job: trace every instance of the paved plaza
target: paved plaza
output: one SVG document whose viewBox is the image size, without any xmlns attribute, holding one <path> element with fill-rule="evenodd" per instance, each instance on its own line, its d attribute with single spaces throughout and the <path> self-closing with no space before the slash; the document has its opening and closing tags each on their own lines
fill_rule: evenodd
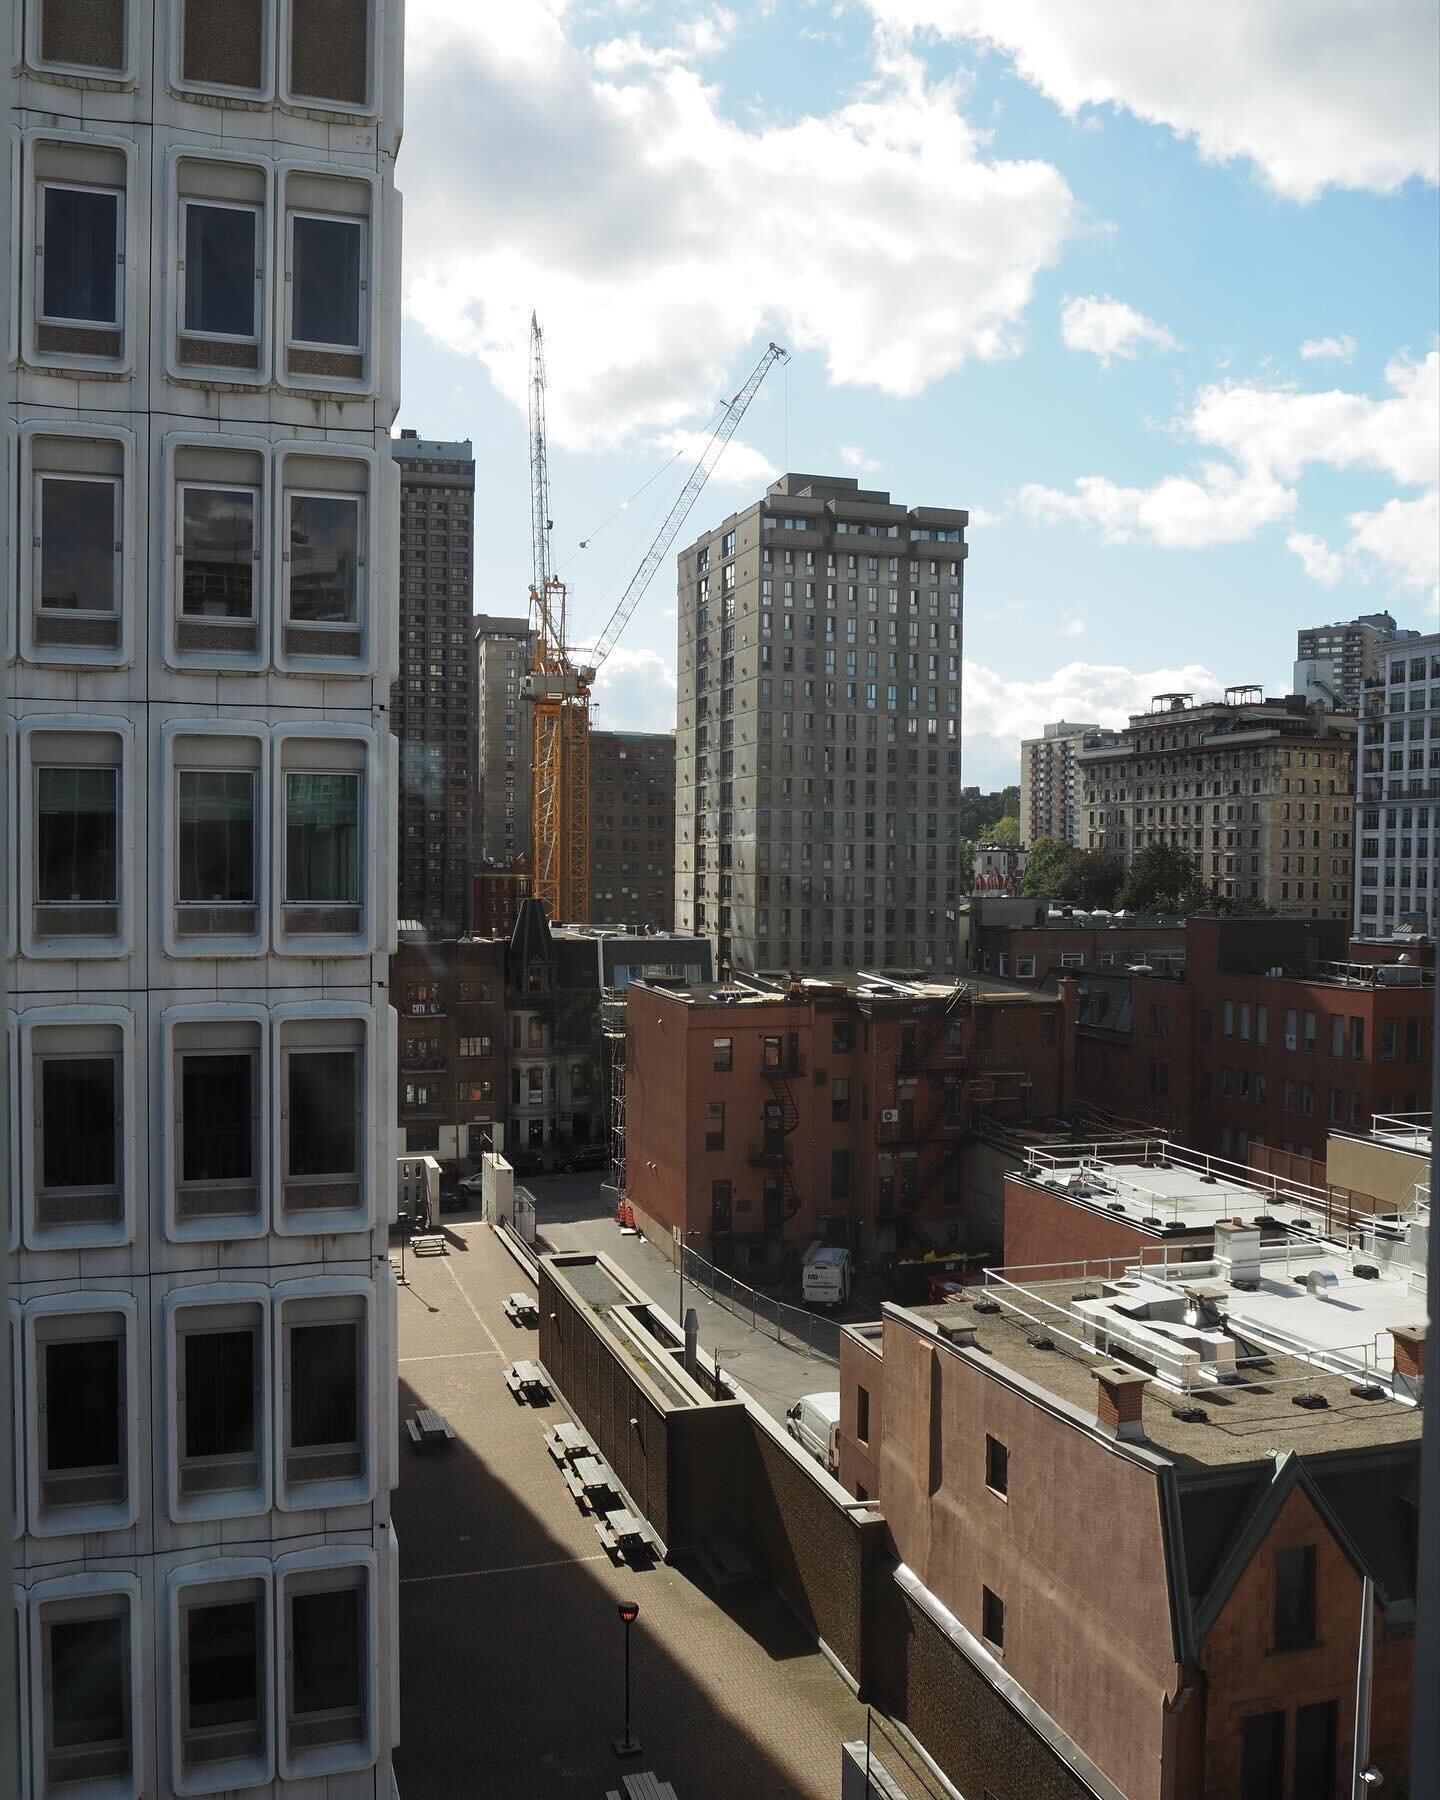
<svg viewBox="0 0 1440 1800">
<path fill-rule="evenodd" d="M 449 1446 L 418 1450 L 402 1437 L 401 1478 L 394 1511 L 401 1552 L 400 1623 L 402 1738 L 395 1765 L 402 1799 L 602 1800 L 621 1770 L 609 1742 L 622 1730 L 622 1631 L 616 1602 L 635 1599 L 642 1609 L 632 1637 L 632 1723 L 645 1748 L 638 1764 L 674 1783 L 679 1800 L 735 1800 L 739 1796 L 832 1800 L 839 1792 L 841 1741 L 865 1735 L 865 1711 L 777 1597 L 767 1590 L 712 1592 L 695 1570 L 657 1566 L 642 1573 L 611 1566 L 587 1517 L 579 1513 L 542 1441 L 542 1429 L 568 1416 L 559 1401 L 545 1409 L 518 1406 L 501 1380 L 506 1363 L 534 1352 L 535 1332 L 514 1327 L 501 1309 L 507 1293 L 532 1286 L 485 1225 L 446 1219 L 449 1256 L 406 1259 L 410 1285 L 399 1292 L 399 1365 L 401 1418 L 426 1405 L 444 1412 L 457 1436 Z"/>
</svg>

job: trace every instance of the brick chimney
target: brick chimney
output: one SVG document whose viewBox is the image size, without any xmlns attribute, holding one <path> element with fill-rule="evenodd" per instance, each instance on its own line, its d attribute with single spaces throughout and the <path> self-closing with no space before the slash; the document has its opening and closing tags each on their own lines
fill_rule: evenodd
<svg viewBox="0 0 1440 1800">
<path fill-rule="evenodd" d="M 1396 1325 L 1389 1328 L 1392 1336 L 1395 1374 L 1413 1388 L 1418 1397 L 1423 1390 L 1428 1327 L 1425 1322 Z"/>
<path fill-rule="evenodd" d="M 1097 1385 L 1097 1420 L 1102 1428 L 1123 1439 L 1143 1438 L 1142 1407 L 1143 1393 L 1151 1378 L 1142 1372 L 1124 1365 L 1104 1365 L 1095 1370 Z"/>
</svg>

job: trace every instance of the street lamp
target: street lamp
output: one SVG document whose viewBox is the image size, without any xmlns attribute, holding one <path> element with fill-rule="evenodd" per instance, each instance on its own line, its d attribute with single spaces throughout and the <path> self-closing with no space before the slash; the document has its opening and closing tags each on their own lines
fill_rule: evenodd
<svg viewBox="0 0 1440 1800">
<path fill-rule="evenodd" d="M 679 1307 L 677 1319 L 683 1335 L 685 1328 L 684 1303 L 685 1276 L 684 1263 L 688 1240 L 698 1238 L 703 1234 L 697 1229 L 691 1229 L 677 1235 L 677 1269 L 679 1280 Z"/>
<path fill-rule="evenodd" d="M 632 1736 L 630 1721 L 630 1628 L 637 1618 L 640 1610 L 638 1604 L 632 1601 L 618 1602 L 617 1610 L 624 1629 L 624 1737 L 612 1740 L 615 1754 L 623 1758 L 638 1755 L 642 1747 L 639 1741 Z"/>
</svg>

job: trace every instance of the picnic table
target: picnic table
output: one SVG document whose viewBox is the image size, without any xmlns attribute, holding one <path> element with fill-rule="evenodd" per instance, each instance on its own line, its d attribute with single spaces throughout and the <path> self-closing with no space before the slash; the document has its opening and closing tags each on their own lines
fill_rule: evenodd
<svg viewBox="0 0 1440 1800">
<path fill-rule="evenodd" d="M 622 1548 L 647 1541 L 647 1533 L 643 1523 L 627 1508 L 618 1508 L 604 1514 L 605 1522 L 616 1541 Z"/>
<path fill-rule="evenodd" d="M 526 1324 L 538 1321 L 538 1305 L 535 1297 L 523 1292 L 516 1292 L 509 1295 L 503 1304 L 503 1310 L 516 1324 Z"/>
<path fill-rule="evenodd" d="M 418 1447 L 428 1443 L 453 1441 L 455 1435 L 444 1415 L 434 1409 L 422 1408 L 417 1411 L 413 1418 L 406 1420 L 406 1429 L 413 1443 Z"/>
<path fill-rule="evenodd" d="M 409 1238 L 409 1248 L 414 1255 L 438 1254 L 448 1255 L 448 1241 L 443 1233 L 426 1233 L 413 1235 Z"/>
<path fill-rule="evenodd" d="M 549 1397 L 551 1389 L 543 1371 L 537 1363 L 529 1359 L 519 1359 L 503 1373 L 506 1384 L 519 1400 L 539 1396 Z"/>
<path fill-rule="evenodd" d="M 573 1464 L 575 1475 L 583 1491 L 587 1494 L 614 1492 L 614 1476 L 608 1465 L 599 1456 L 587 1455 L 576 1458 Z"/>
<path fill-rule="evenodd" d="M 679 1800 L 671 1783 L 660 1780 L 652 1770 L 623 1777 L 624 1793 L 619 1790 L 608 1790 L 606 1800 Z"/>
<path fill-rule="evenodd" d="M 596 1454 L 595 1446 L 581 1428 L 566 1420 L 543 1434 L 547 1449 L 557 1463 L 563 1465 L 577 1456 Z"/>
</svg>

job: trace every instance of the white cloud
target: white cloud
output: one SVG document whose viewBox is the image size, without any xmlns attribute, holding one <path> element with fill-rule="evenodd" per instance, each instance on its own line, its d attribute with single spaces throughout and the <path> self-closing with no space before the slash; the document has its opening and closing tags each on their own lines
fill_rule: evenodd
<svg viewBox="0 0 1440 1800">
<path fill-rule="evenodd" d="M 718 7 L 714 12 L 697 16 L 681 24 L 672 43 L 658 46 L 647 43 L 634 33 L 602 43 L 593 52 L 595 67 L 604 73 L 611 74 L 636 67 L 657 69 L 698 60 L 720 53 L 732 39 L 738 22 L 735 13 Z"/>
<path fill-rule="evenodd" d="M 1086 106 L 1112 104 L 1194 140 L 1201 155 L 1211 160 L 1252 159 L 1269 187 L 1290 199 L 1310 201 L 1328 186 L 1391 192 L 1415 175 L 1433 183 L 1440 174 L 1434 118 L 1434 6 L 1425 0 L 1217 0 L 1201 5 L 1160 5 L 1151 0 L 866 0 L 877 20 L 896 32 L 927 30 L 996 47 L 1012 56 L 1019 74 L 1071 116 Z"/>
<path fill-rule="evenodd" d="M 1350 515 L 1351 541 L 1340 552 L 1313 535 L 1292 531 L 1286 541 L 1312 579 L 1334 586 L 1344 571 L 1364 580 L 1374 568 L 1405 589 L 1429 589 L 1437 580 L 1440 467 L 1440 350 L 1419 361 L 1397 356 L 1385 371 L 1389 393 L 1380 399 L 1336 389 L 1318 394 L 1242 381 L 1208 385 L 1176 424 L 1176 432 L 1231 459 L 1204 459 L 1193 475 L 1167 476 L 1147 487 L 1121 486 L 1101 475 L 1081 476 L 1068 491 L 1030 483 L 1016 498 L 1031 518 L 1088 525 L 1110 544 L 1139 540 L 1165 548 L 1201 548 L 1250 540 L 1264 527 L 1291 518 L 1298 505 L 1297 483 L 1307 467 L 1377 472 L 1421 494 L 1395 496 L 1376 511 Z"/>
<path fill-rule="evenodd" d="M 967 739 L 995 738 L 1017 750 L 1020 738 L 1039 735 L 1046 722 L 1067 718 L 1091 721 L 1108 726 L 1122 726 L 1132 713 L 1146 709 L 1153 695 L 1164 692 L 1192 692 L 1201 697 L 1218 693 L 1218 678 L 1200 663 L 1149 671 L 1135 671 L 1120 665 L 1071 662 L 1038 679 L 1008 679 L 983 666 L 967 661 L 964 665 L 962 736 Z"/>
<path fill-rule="evenodd" d="M 858 447 L 849 445 L 839 447 L 838 459 L 845 468 L 858 472 L 871 473 L 878 471 L 881 466 L 879 460 L 868 456 Z"/>
<path fill-rule="evenodd" d="M 1061 307 L 1061 335 L 1068 348 L 1093 354 L 1107 367 L 1113 358 L 1133 359 L 1145 345 L 1168 351 L 1179 347 L 1169 330 L 1128 305 L 1107 295 L 1103 299 L 1094 296 L 1066 297 Z"/>
<path fill-rule="evenodd" d="M 757 449 L 736 435 L 724 448 L 709 477 L 709 483 L 718 486 L 734 486 L 752 489 L 765 486 L 777 479 L 781 472 Z M 679 457 L 687 465 L 693 464 L 703 455 L 711 440 L 710 431 L 676 428 L 659 435 L 655 441 L 657 447 Z"/>
<path fill-rule="evenodd" d="M 598 730 L 667 732 L 675 727 L 677 682 L 672 661 L 649 647 L 622 647 L 614 650 L 600 669 L 595 688 L 596 708 L 595 722 Z"/>
<path fill-rule="evenodd" d="M 1286 538 L 1286 547 L 1300 559 L 1306 576 L 1327 588 L 1338 585 L 1347 570 L 1344 556 L 1335 551 L 1322 537 L 1293 530 Z"/>
<path fill-rule="evenodd" d="M 1084 635 L 1087 625 L 1084 618 L 1072 615 L 1065 618 L 1057 629 L 1057 635 L 1066 638 L 1077 638 Z"/>
<path fill-rule="evenodd" d="M 1002 522 L 1004 516 L 1002 511 L 993 511 L 980 505 L 973 505 L 966 508 L 968 515 L 967 531 L 979 528 L 989 528 Z"/>
<path fill-rule="evenodd" d="M 1352 360 L 1357 347 L 1355 337 L 1346 334 L 1306 340 L 1300 346 L 1300 355 L 1303 360 L 1337 360 L 1347 363 Z"/>
<path fill-rule="evenodd" d="M 1054 264 L 1077 223 L 1074 196 L 1051 164 L 999 159 L 961 113 L 956 82 L 928 82 L 914 58 L 886 54 L 866 88 L 822 115 L 738 124 L 686 61 L 607 72 L 568 36 L 563 0 L 504 7 L 459 0 L 412 0 L 408 10 L 407 131 L 398 175 L 406 198 L 406 311 L 439 342 L 484 364 L 496 386 L 523 407 L 529 313 L 538 304 L 546 331 L 551 436 L 562 446 L 612 445 L 697 421 L 734 383 L 768 336 L 824 356 L 831 382 L 911 396 L 967 363 L 1016 355 L 1037 275 Z M 835 220 L 864 254 L 836 255 Z"/>
</svg>

